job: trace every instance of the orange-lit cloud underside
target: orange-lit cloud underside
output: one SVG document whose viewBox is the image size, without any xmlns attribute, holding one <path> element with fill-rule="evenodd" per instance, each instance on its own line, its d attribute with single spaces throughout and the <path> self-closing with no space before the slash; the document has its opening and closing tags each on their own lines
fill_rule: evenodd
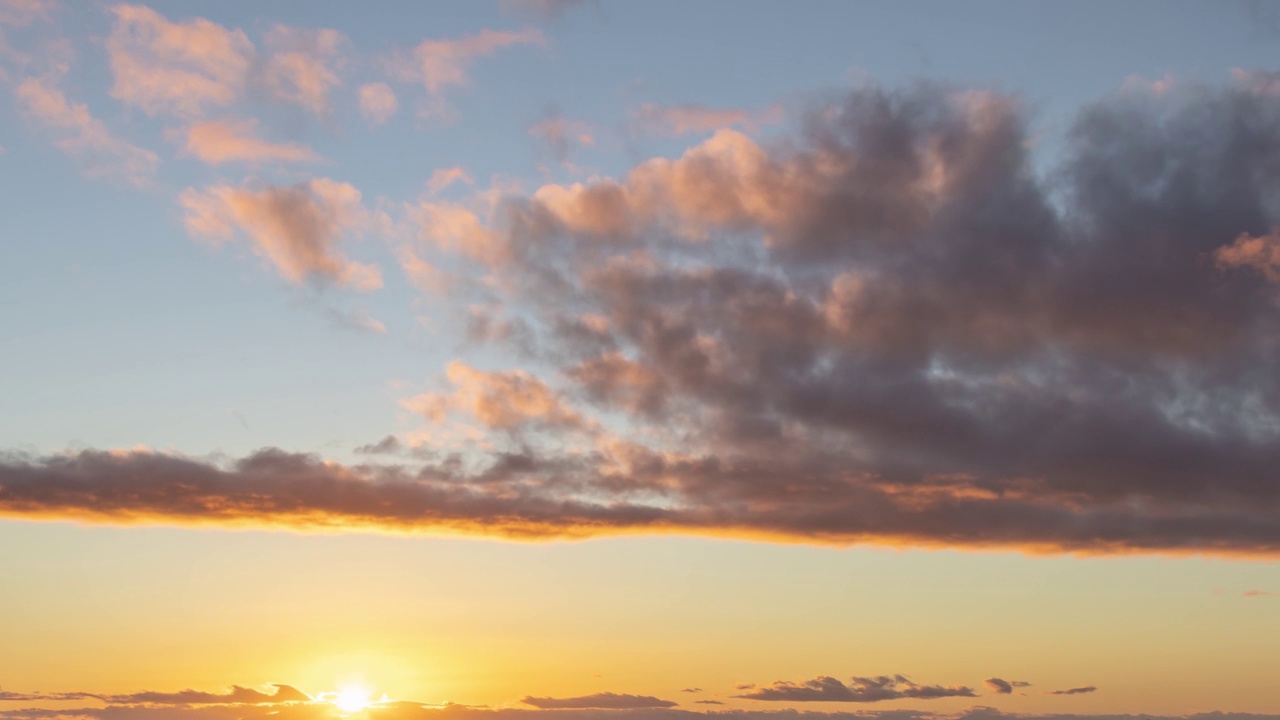
<svg viewBox="0 0 1280 720">
<path fill-rule="evenodd" d="M 1280 550 L 1265 514 L 1251 516 L 1246 508 L 1206 508 L 1141 513 L 1131 504 L 1031 496 L 1001 497 L 949 488 L 904 501 L 901 494 L 869 480 L 845 479 L 843 486 L 784 500 L 752 497 L 752 487 L 729 471 L 718 477 L 717 497 L 705 497 L 705 478 L 666 479 L 673 488 L 661 502 L 645 502 L 618 487 L 621 480 L 602 469 L 606 461 L 526 461 L 465 476 L 442 466 L 425 465 L 412 473 L 399 466 L 347 466 L 270 449 L 223 467 L 204 461 L 149 451 L 83 452 L 32 459 L 12 456 L 0 463 L 0 517 L 35 520 L 64 520 L 104 524 L 247 528 L 317 532 L 366 532 L 487 537 L 529 541 L 646 534 L 711 536 L 773 542 L 843 545 L 858 544 L 1012 550 L 1029 553 L 1117 554 L 1122 553 L 1193 554 L 1272 557 Z"/>
</svg>

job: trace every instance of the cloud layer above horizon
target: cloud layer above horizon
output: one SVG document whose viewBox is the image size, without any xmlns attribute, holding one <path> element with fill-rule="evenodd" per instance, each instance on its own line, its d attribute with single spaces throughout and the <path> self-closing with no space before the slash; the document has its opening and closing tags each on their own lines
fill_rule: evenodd
<svg viewBox="0 0 1280 720">
<path fill-rule="evenodd" d="M 528 187 L 495 181 L 484 188 L 466 168 L 423 168 L 420 198 L 369 198 L 337 168 L 288 183 L 258 169 L 286 165 L 294 178 L 322 159 L 307 144 L 273 140 L 257 120 L 235 115 L 261 97 L 325 119 L 345 92 L 371 127 L 389 122 L 412 92 L 421 116 L 448 117 L 447 95 L 468 85 L 472 66 L 500 52 L 544 52 L 553 42 L 535 26 L 431 39 L 374 58 L 385 77 L 350 88 L 344 78 L 359 50 L 339 31 L 273 26 L 256 36 L 203 19 L 171 19 L 140 5 L 116 5 L 105 46 L 114 101 L 169 124 L 184 156 L 211 166 L 222 179 L 171 193 L 193 241 L 244 246 L 283 282 L 332 295 L 384 293 L 391 271 L 467 318 L 467 353 L 436 369 L 434 384 L 399 399 L 420 428 L 361 446 L 361 464 L 341 464 L 302 449 L 271 447 L 241 458 L 205 458 L 173 450 L 8 451 L 0 455 L 0 515 L 32 519 L 470 534 L 531 539 L 638 533 L 679 533 L 831 544 L 869 543 L 1087 553 L 1138 552 L 1277 555 L 1280 547 L 1280 197 L 1280 81 L 1275 73 L 1238 71 L 1225 83 L 1130 84 L 1081 108 L 1051 157 L 1042 156 L 1024 97 L 927 81 L 899 88 L 865 81 L 837 93 L 761 110 L 644 103 L 626 113 L 634 132 L 688 140 L 684 153 L 637 160 L 626 173 Z M 124 141 L 60 87 L 66 67 L 28 62 L 8 69 L 15 104 L 93 175 L 151 184 L 159 154 Z M 596 144 L 597 128 L 553 112 L 528 131 L 568 166 L 571 148 Z M 933 692 L 891 679 L 819 680 L 754 691 L 784 695 Z M 385 250 L 382 263 L 355 258 L 355 241 Z M 351 325 L 386 334 L 377 318 L 352 312 Z M 567 4 L 526 6 L 540 17 L 559 16 Z"/>
</svg>

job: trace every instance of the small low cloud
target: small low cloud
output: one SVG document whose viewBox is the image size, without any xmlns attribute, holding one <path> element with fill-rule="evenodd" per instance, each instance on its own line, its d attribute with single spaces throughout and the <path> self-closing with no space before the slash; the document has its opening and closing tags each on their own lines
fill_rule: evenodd
<svg viewBox="0 0 1280 720">
<path fill-rule="evenodd" d="M 403 443 L 394 435 L 387 435 L 379 441 L 375 443 L 366 444 L 355 448 L 353 452 L 357 454 L 375 455 L 394 454 L 401 451 L 404 447 Z"/>
<path fill-rule="evenodd" d="M 358 97 L 361 114 L 370 125 L 376 126 L 386 123 L 397 111 L 399 107 L 398 99 L 390 86 L 382 82 L 363 84 L 358 91 Z"/>
<path fill-rule="evenodd" d="M 184 151 L 208 164 L 219 165 L 231 162 L 259 163 L 264 162 L 311 162 L 319 159 L 315 152 L 306 146 L 294 143 L 273 143 L 258 137 L 257 120 L 221 120 L 193 124 L 188 131 Z"/>
<path fill-rule="evenodd" d="M 147 691 L 123 694 L 102 694 L 76 691 L 49 693 L 32 693 L 0 692 L 0 701 L 45 702 L 60 702 L 80 700 L 96 700 L 112 705 L 203 705 L 246 704 L 251 705 L 302 702 L 310 702 L 312 697 L 290 685 L 275 684 L 273 692 L 269 693 L 242 686 L 234 685 L 225 693 L 200 691 L 191 689 L 174 692 Z"/>
<path fill-rule="evenodd" d="M 922 699 L 932 699 L 948 697 L 977 697 L 972 689 L 964 686 L 918 685 L 902 675 L 893 676 L 853 677 L 848 685 L 833 677 L 823 676 L 801 683 L 778 681 L 768 686 L 735 697 L 747 699 L 782 702 L 851 702 L 866 703 L 907 698 Z"/>
<path fill-rule="evenodd" d="M 1246 590 L 1241 594 L 1245 597 L 1280 597 L 1280 592 L 1272 591 L 1266 591 L 1254 589 Z"/>
<path fill-rule="evenodd" d="M 689 688 L 685 688 L 680 692 L 691 693 L 698 693 L 702 692 L 702 688 L 696 687 Z"/>
<path fill-rule="evenodd" d="M 992 677 L 985 680 L 984 683 L 989 689 L 997 694 L 1012 694 L 1014 688 L 1027 687 L 1032 683 L 1021 681 L 1009 681 L 999 678 Z"/>
<path fill-rule="evenodd" d="M 717 705 L 721 705 L 725 704 L 721 701 L 717 700 L 706 699 L 708 700 L 699 700 L 693 702 L 696 704 Z"/>
<path fill-rule="evenodd" d="M 1084 686 L 1052 691 L 1048 694 L 1055 695 L 1072 695 L 1092 693 L 1098 690 L 1096 686 L 1088 685 L 1090 686 Z"/>
<path fill-rule="evenodd" d="M 522 702 L 540 709 L 647 709 L 676 707 L 677 703 L 649 696 L 605 692 L 585 696 L 566 698 L 538 697 L 529 696 L 522 699 Z"/>
</svg>

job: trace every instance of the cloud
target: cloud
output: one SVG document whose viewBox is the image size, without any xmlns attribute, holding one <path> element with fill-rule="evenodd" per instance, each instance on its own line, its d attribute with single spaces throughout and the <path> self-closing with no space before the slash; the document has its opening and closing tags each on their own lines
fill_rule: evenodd
<svg viewBox="0 0 1280 720">
<path fill-rule="evenodd" d="M 491 55 L 503 48 L 525 45 L 544 46 L 546 41 L 542 33 L 534 27 L 517 31 L 502 31 L 485 29 L 476 34 L 459 38 L 426 40 L 415 47 L 410 57 L 402 57 L 393 62 L 393 67 L 398 75 L 406 81 L 421 83 L 431 95 L 438 96 L 449 86 L 465 86 L 468 80 L 467 69 L 477 59 Z"/>
<path fill-rule="evenodd" d="M 53 0 L 2 0 L 0 4 L 0 25 L 6 25 L 16 27 L 24 27 L 38 21 L 49 21 L 56 4 Z"/>
<path fill-rule="evenodd" d="M 530 135 L 545 142 L 557 162 L 566 163 L 570 161 L 571 152 L 575 147 L 592 146 L 595 142 L 590 126 L 583 122 L 568 120 L 553 112 L 549 116 L 530 127 L 528 131 Z"/>
<path fill-rule="evenodd" d="M 230 162 L 311 162 L 320 159 L 311 149 L 296 143 L 276 144 L 257 138 L 257 120 L 222 120 L 195 123 L 188 130 L 185 147 L 186 152 L 211 165 L 218 165 Z"/>
<path fill-rule="evenodd" d="M 1059 690 L 1050 691 L 1049 694 L 1054 695 L 1071 695 L 1093 693 L 1098 689 L 1094 686 L 1090 685 L 1091 686 L 1085 686 Z"/>
<path fill-rule="evenodd" d="M 1280 592 L 1267 591 L 1252 589 L 1254 590 L 1246 590 L 1241 594 L 1245 597 L 1280 597 Z"/>
<path fill-rule="evenodd" d="M 717 700 L 703 699 L 705 700 L 700 700 L 694 701 L 694 704 L 723 705 L 724 703 L 721 701 Z"/>
<path fill-rule="evenodd" d="M 542 709 L 638 709 L 675 707 L 677 703 L 660 699 L 655 697 L 605 692 L 586 696 L 567 698 L 535 697 L 530 696 L 523 698 L 521 702 Z"/>
<path fill-rule="evenodd" d="M 1031 683 L 1020 681 L 1008 681 L 998 678 L 992 678 L 985 679 L 984 683 L 988 688 L 997 694 L 1012 694 L 1014 688 L 1023 687 L 1029 687 Z"/>
<path fill-rule="evenodd" d="M 429 194 L 434 195 L 439 193 L 455 183 L 462 183 L 473 186 L 474 181 L 470 174 L 462 167 L 451 167 L 449 168 L 438 168 L 434 170 L 427 184 Z"/>
<path fill-rule="evenodd" d="M 266 693 L 250 688 L 234 685 L 226 693 L 215 693 L 193 690 L 166 693 L 151 691 L 121 694 L 102 694 L 82 692 L 28 693 L 0 692 L 0 701 L 24 701 L 28 702 L 51 701 L 62 702 L 80 700 L 96 700 L 114 705 L 156 705 L 273 704 L 311 701 L 310 696 L 289 685 L 275 684 L 273 693 Z"/>
<path fill-rule="evenodd" d="M 586 5 L 589 0 L 500 0 L 500 6 L 504 12 L 508 12 L 531 15 L 546 20 L 553 20 L 558 19 L 573 8 Z"/>
<path fill-rule="evenodd" d="M 330 92 L 341 85 L 340 71 L 345 64 L 345 52 L 349 42 L 342 33 L 331 29 L 303 29 L 276 25 L 265 35 L 265 44 L 272 51 L 261 72 L 261 81 L 275 99 L 296 104 L 318 115 L 327 115 L 331 112 Z M 362 110 L 365 97 L 361 94 Z"/>
<path fill-rule="evenodd" d="M 255 57 L 254 46 L 242 31 L 228 29 L 202 18 L 180 23 L 171 22 L 155 11 L 140 5 L 118 5 L 111 8 L 116 22 L 105 44 L 114 78 L 111 95 L 122 102 L 136 106 L 153 115 L 164 113 L 197 118 L 210 108 L 227 106 L 236 99 L 246 82 Z"/>
<path fill-rule="evenodd" d="M 736 127 L 753 131 L 764 125 L 778 124 L 782 119 L 782 111 L 778 105 L 761 112 L 755 112 L 738 108 L 715 108 L 699 104 L 667 105 L 648 103 L 640 106 L 631 112 L 632 121 L 641 131 L 672 136 L 691 134 L 711 133 L 723 129 Z"/>
<path fill-rule="evenodd" d="M 907 698 L 920 699 L 932 699 L 948 697 L 975 697 L 973 689 L 963 686 L 917 685 L 901 675 L 872 677 L 854 677 L 848 685 L 835 678 L 824 675 L 802 683 L 778 681 L 767 687 L 763 687 L 734 697 L 766 701 L 793 702 L 851 702 L 864 703 Z"/>
<path fill-rule="evenodd" d="M 395 435 L 388 435 L 376 443 L 361 445 L 352 451 L 357 454 L 367 454 L 371 455 L 392 454 L 400 452 L 404 447 L 402 442 Z"/>
<path fill-rule="evenodd" d="M 365 221 L 359 190 L 348 184 L 320 178 L 292 186 L 269 186 L 259 189 L 216 186 L 200 191 L 188 188 L 180 197 L 189 234 L 229 242 L 239 234 L 247 236 L 256 252 L 271 262 L 282 277 L 293 283 L 315 282 L 350 287 L 364 292 L 381 287 L 381 274 L 375 266 L 357 263 L 340 254 L 338 247 L 343 237 L 357 231 Z"/>
<path fill-rule="evenodd" d="M 1081 109 L 1049 169 L 1038 171 L 1019 97 L 926 84 L 897 89 L 863 86 L 808 117 L 796 135 L 768 145 L 735 130 L 720 130 L 679 156 L 647 159 L 620 176 L 526 190 L 491 188 L 460 202 L 425 201 L 404 210 L 432 263 L 451 270 L 457 299 L 475 304 L 472 340 L 525 352 L 537 375 L 488 371 L 461 360 L 445 388 L 420 398 L 419 411 L 470 425 L 476 437 L 464 459 L 424 455 L 405 467 L 347 466 L 275 450 L 228 465 L 160 453 L 12 456 L 0 465 L 0 504 L 7 515 L 143 522 L 350 528 L 528 537 L 576 537 L 632 533 L 679 533 L 836 544 L 875 543 L 1073 553 L 1280 554 L 1280 379 L 1273 370 L 1280 311 L 1267 271 L 1272 228 L 1280 226 L 1280 98 L 1234 84 L 1111 94 Z M 290 188 L 224 188 L 184 195 L 191 231 L 216 238 L 242 235 L 287 278 L 361 286 L 338 242 L 360 224 L 325 210 L 333 199 L 307 183 Z M 347 185 L 345 208 L 355 215 L 359 194 Z M 353 488 L 348 501 L 329 495 L 333 487 Z M 538 432 L 564 426 L 590 428 L 590 432 Z"/>
<path fill-rule="evenodd" d="M 539 379 L 523 371 L 487 372 L 454 360 L 447 367 L 447 377 L 453 388 L 452 393 L 426 393 L 404 400 L 404 406 L 438 422 L 451 412 L 462 413 L 491 429 L 510 430 L 532 424 L 564 429 L 584 426 L 585 420 L 566 405 L 566 401 Z"/>
<path fill-rule="evenodd" d="M 25 79 L 13 89 L 19 105 L 27 116 L 65 136 L 56 142 L 57 147 L 84 164 L 85 173 L 92 177 L 115 178 L 136 186 L 146 186 L 154 177 L 160 160 L 154 152 L 136 146 L 112 134 L 102 121 L 92 115 L 85 104 L 69 100 L 51 77 Z"/>
<path fill-rule="evenodd" d="M 703 691 L 702 688 L 694 687 L 689 688 L 685 688 L 681 690 L 681 692 L 690 693 L 699 693 Z"/>
<path fill-rule="evenodd" d="M 1280 282 L 1280 228 L 1272 228 L 1269 234 L 1254 237 L 1246 233 L 1238 236 L 1232 244 L 1218 248 L 1214 253 L 1214 259 L 1221 268 L 1251 267 L 1272 282 Z"/>
<path fill-rule="evenodd" d="M 377 82 L 363 85 L 358 89 L 358 97 L 361 114 L 368 123 L 375 126 L 386 123 L 397 112 L 399 105 L 393 90 L 386 83 Z"/>
</svg>

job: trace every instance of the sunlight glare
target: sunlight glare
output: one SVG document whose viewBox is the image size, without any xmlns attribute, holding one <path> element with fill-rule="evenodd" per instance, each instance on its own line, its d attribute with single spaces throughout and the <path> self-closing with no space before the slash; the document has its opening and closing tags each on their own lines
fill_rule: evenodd
<svg viewBox="0 0 1280 720">
<path fill-rule="evenodd" d="M 372 703 L 368 689 L 358 685 L 348 685 L 339 689 L 332 701 L 341 711 L 348 713 L 356 713 L 365 709 Z"/>
</svg>

